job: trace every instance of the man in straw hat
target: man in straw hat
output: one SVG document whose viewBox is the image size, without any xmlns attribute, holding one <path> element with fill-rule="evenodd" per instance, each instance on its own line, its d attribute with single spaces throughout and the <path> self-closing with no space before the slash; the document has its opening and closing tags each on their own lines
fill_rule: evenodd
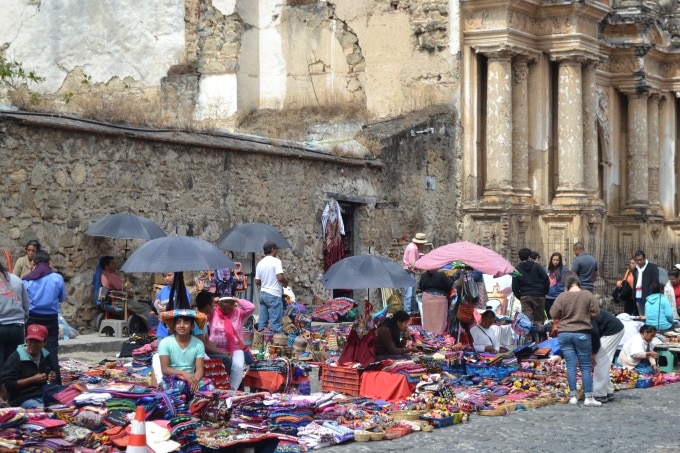
<svg viewBox="0 0 680 453">
<path fill-rule="evenodd" d="M 415 263 L 422 255 L 422 249 L 424 244 L 428 243 L 425 233 L 418 232 L 409 244 L 406 246 L 403 257 L 403 268 L 408 272 L 415 275 L 414 267 Z M 404 298 L 403 303 L 404 309 L 408 314 L 418 310 L 415 287 L 408 287 L 404 289 Z"/>
<path fill-rule="evenodd" d="M 161 320 L 173 334 L 161 340 L 158 347 L 158 352 L 163 376 L 166 383 L 176 376 L 188 384 L 191 393 L 195 393 L 199 388 L 200 382 L 203 377 L 204 371 L 205 348 L 202 341 L 192 335 L 192 331 L 195 323 L 202 329 L 208 319 L 204 314 L 193 310 L 182 310 L 165 311 L 161 313 Z"/>
</svg>

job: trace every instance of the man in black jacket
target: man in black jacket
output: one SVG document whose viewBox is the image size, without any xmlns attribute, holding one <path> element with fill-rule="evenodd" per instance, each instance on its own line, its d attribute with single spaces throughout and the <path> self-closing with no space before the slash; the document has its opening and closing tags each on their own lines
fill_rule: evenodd
<svg viewBox="0 0 680 453">
<path fill-rule="evenodd" d="M 48 332 L 45 326 L 37 324 L 28 325 L 26 337 L 26 345 L 20 345 L 7 359 L 0 375 L 0 385 L 7 393 L 10 406 L 15 407 L 21 407 L 27 409 L 43 407 L 43 389 L 46 384 L 56 382 L 57 377 L 52 368 L 52 363 L 48 352 L 44 347 L 46 343 Z"/>
<path fill-rule="evenodd" d="M 596 400 L 603 403 L 614 399 L 614 390 L 610 375 L 610 368 L 618 345 L 623 337 L 625 332 L 624 325 L 616 316 L 601 308 L 599 317 L 591 321 L 592 327 L 591 338 L 593 355 L 595 355 L 593 375 L 593 395 Z"/>
<path fill-rule="evenodd" d="M 513 277 L 512 288 L 514 296 L 520 299 L 522 313 L 523 313 L 531 320 L 533 324 L 541 325 L 545 320 L 545 297 L 549 290 L 550 284 L 548 276 L 544 268 L 530 259 L 532 251 L 526 247 L 519 250 L 518 255 L 521 262 L 515 269 L 521 274 L 519 277 Z"/>
<path fill-rule="evenodd" d="M 649 262 L 644 252 L 640 250 L 633 255 L 637 266 L 633 269 L 634 281 L 634 294 L 639 316 L 645 316 L 645 306 L 646 298 L 651 292 L 651 286 L 653 282 L 659 282 L 659 270 L 657 265 Z"/>
</svg>

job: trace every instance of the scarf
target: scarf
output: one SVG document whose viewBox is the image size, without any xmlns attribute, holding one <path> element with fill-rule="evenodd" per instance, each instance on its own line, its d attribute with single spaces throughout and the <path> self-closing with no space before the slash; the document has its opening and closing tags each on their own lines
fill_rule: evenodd
<svg viewBox="0 0 680 453">
<path fill-rule="evenodd" d="M 648 260 L 646 260 L 644 265 L 641 269 L 637 264 L 636 267 L 638 271 L 638 277 L 635 286 L 635 291 L 636 289 L 635 295 L 636 299 L 641 299 L 642 297 L 642 283 L 643 273 L 645 270 L 648 264 Z"/>
<path fill-rule="evenodd" d="M 23 277 L 23 280 L 27 281 L 36 280 L 41 278 L 54 272 L 51 268 L 48 263 L 42 262 L 36 265 L 32 271 Z"/>
</svg>

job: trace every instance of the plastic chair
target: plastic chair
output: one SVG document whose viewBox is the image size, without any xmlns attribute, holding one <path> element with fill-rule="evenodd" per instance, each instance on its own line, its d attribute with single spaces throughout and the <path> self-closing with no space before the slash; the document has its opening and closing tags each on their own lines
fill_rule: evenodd
<svg viewBox="0 0 680 453">
<path fill-rule="evenodd" d="M 667 373 L 673 373 L 675 366 L 675 357 L 673 353 L 667 350 L 655 350 L 659 355 L 657 364 L 660 371 Z"/>
</svg>

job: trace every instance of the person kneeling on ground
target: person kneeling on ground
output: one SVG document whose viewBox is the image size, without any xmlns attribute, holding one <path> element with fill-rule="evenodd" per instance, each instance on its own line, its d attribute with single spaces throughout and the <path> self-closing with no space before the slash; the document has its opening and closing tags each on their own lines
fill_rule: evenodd
<svg viewBox="0 0 680 453">
<path fill-rule="evenodd" d="M 417 348 L 407 346 L 408 337 L 408 323 L 410 319 L 410 315 L 405 311 L 399 310 L 391 317 L 386 319 L 377 329 L 374 342 L 375 354 L 375 361 L 390 359 L 410 358 L 409 353 L 417 352 Z"/>
<path fill-rule="evenodd" d="M 639 334 L 628 339 L 625 343 L 617 359 L 619 365 L 630 370 L 634 369 L 638 370 L 641 374 L 651 374 L 652 370 L 657 374 L 659 371 L 656 361 L 658 357 L 658 353 L 654 352 L 654 346 L 651 340 L 656 336 L 657 328 L 651 325 L 645 324 L 639 329 Z"/>
<path fill-rule="evenodd" d="M 192 335 L 194 321 L 201 329 L 207 320 L 206 316 L 193 310 L 175 310 L 161 312 L 161 320 L 173 334 L 162 339 L 159 344 L 158 351 L 163 377 L 163 388 L 169 388 L 180 387 L 180 391 L 189 397 L 201 387 L 204 370 L 205 349 L 202 341 Z M 189 386 L 182 389 L 182 384 Z"/>
<path fill-rule="evenodd" d="M 470 331 L 473 338 L 473 344 L 474 348 L 477 352 L 498 353 L 500 349 L 499 341 L 494 330 L 490 328 L 496 321 L 496 314 L 491 310 L 486 310 L 482 315 L 480 324 L 473 326 Z"/>
<path fill-rule="evenodd" d="M 34 324 L 27 327 L 26 345 L 21 345 L 7 358 L 0 376 L 0 385 L 6 392 L 8 396 L 8 403 L 13 407 L 21 407 L 27 409 L 44 407 L 43 392 L 45 384 L 56 382 L 57 376 L 52 367 L 52 362 L 48 351 L 44 349 L 48 335 L 47 328 L 41 325 Z"/>
</svg>

